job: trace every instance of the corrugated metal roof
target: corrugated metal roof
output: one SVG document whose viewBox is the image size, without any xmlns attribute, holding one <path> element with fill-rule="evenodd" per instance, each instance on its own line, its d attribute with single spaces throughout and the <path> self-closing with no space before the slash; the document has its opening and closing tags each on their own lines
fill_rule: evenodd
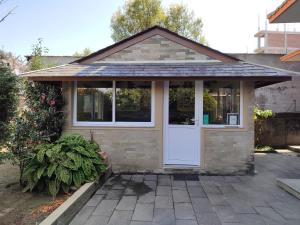
<svg viewBox="0 0 300 225">
<path fill-rule="evenodd" d="M 104 63 L 84 65 L 76 64 L 69 64 L 42 70 L 29 72 L 22 75 L 26 77 L 99 77 L 107 78 L 112 77 L 166 77 L 164 78 L 173 77 L 258 77 L 290 77 L 291 75 L 286 71 L 264 66 L 242 62 L 228 64 L 220 62 L 207 63 L 165 63 L 161 62 L 159 63 Z"/>
</svg>

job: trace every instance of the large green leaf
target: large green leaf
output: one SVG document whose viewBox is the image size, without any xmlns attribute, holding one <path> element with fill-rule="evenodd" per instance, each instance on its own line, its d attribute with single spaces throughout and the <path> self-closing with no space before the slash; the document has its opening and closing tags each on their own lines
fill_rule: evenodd
<svg viewBox="0 0 300 225">
<path fill-rule="evenodd" d="M 89 159 L 85 158 L 85 160 L 83 160 L 82 165 L 83 173 L 87 176 L 85 177 L 89 177 L 91 174 L 92 166 L 90 162 L 89 163 Z"/>
<path fill-rule="evenodd" d="M 38 161 L 41 163 L 43 162 L 45 154 L 47 149 L 45 148 L 40 150 L 39 150 L 36 156 Z"/>
<path fill-rule="evenodd" d="M 86 150 L 85 149 L 85 148 L 81 146 L 78 146 L 74 147 L 74 150 L 81 154 L 82 155 L 89 157 L 91 157 L 90 153 Z"/>
<path fill-rule="evenodd" d="M 37 178 L 40 179 L 44 172 L 46 168 L 46 166 L 45 166 L 38 168 L 38 169 L 36 173 Z"/>
<path fill-rule="evenodd" d="M 73 175 L 73 180 L 74 184 L 78 189 L 84 181 L 82 176 L 81 171 L 76 171 L 78 172 L 74 172 Z"/>
<path fill-rule="evenodd" d="M 73 152 L 68 152 L 67 155 L 69 158 L 73 160 L 77 168 L 78 166 L 78 168 L 81 167 L 82 163 L 82 159 L 83 160 L 81 155 Z"/>
<path fill-rule="evenodd" d="M 49 178 L 50 178 L 58 165 L 55 163 L 54 164 L 50 164 L 47 170 L 47 174 Z"/>
<path fill-rule="evenodd" d="M 57 183 L 57 181 L 55 180 L 50 180 L 48 185 L 48 189 L 51 195 L 54 197 L 56 196 L 59 190 Z"/>
<path fill-rule="evenodd" d="M 61 182 L 62 180 L 62 182 L 67 184 L 69 181 L 71 175 L 68 169 L 64 168 L 62 168 L 60 172 L 60 177 L 59 175 Z"/>
</svg>

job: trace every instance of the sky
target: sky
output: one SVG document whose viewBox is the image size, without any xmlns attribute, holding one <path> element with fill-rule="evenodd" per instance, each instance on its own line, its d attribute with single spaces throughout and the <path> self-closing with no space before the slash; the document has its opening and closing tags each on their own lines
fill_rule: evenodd
<svg viewBox="0 0 300 225">
<path fill-rule="evenodd" d="M 0 8 L 0 16 L 13 7 L 17 6 L 13 14 L 8 17 L 3 23 L 0 23 L 0 49 L 11 52 L 17 55 L 23 56 L 31 53 L 32 44 L 37 42 L 37 38 L 43 38 L 45 46 L 49 49 L 48 55 L 73 55 L 76 51 L 80 51 L 87 47 L 94 51 L 98 50 L 112 44 L 110 24 L 110 18 L 116 10 L 124 4 L 125 0 L 42 0 L 7 0 Z M 189 9 L 194 10 L 196 16 L 202 18 L 204 25 L 203 32 L 209 44 L 209 46 L 225 53 L 249 53 L 253 52 L 257 45 L 257 41 L 253 36 L 257 31 L 259 26 L 264 30 L 266 21 L 266 13 L 273 12 L 284 0 L 172 0 L 162 0 L 163 7 L 167 7 L 171 3 L 182 3 L 187 5 Z M 276 25 L 272 24 L 267 26 L 269 30 L 283 30 L 283 25 Z M 292 24 L 287 24 L 287 30 L 300 30 L 299 25 Z"/>
</svg>

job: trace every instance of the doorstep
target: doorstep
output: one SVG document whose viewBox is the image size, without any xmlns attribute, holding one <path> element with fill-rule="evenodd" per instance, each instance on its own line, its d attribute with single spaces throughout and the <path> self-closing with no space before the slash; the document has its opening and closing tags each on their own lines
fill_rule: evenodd
<svg viewBox="0 0 300 225">
<path fill-rule="evenodd" d="M 277 185 L 286 191 L 293 195 L 299 199 L 300 199 L 300 179 L 277 179 Z"/>
</svg>

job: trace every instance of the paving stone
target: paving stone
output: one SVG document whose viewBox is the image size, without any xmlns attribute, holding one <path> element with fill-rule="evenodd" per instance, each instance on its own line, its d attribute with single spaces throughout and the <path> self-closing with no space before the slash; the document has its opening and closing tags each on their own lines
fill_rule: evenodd
<svg viewBox="0 0 300 225">
<path fill-rule="evenodd" d="M 199 181 L 195 181 L 187 180 L 186 183 L 187 186 L 201 186 L 200 182 Z"/>
<path fill-rule="evenodd" d="M 172 189 L 181 188 L 179 189 L 186 188 L 186 182 L 185 181 L 177 180 L 172 180 Z"/>
<path fill-rule="evenodd" d="M 173 208 L 173 203 L 172 196 L 168 195 L 170 196 L 156 196 L 155 199 L 155 208 Z"/>
<path fill-rule="evenodd" d="M 132 181 L 137 182 L 143 182 L 144 178 L 144 175 L 133 175 L 131 179 Z"/>
<path fill-rule="evenodd" d="M 156 192 L 153 191 L 149 192 L 143 195 L 139 196 L 138 201 L 138 203 L 154 203 L 155 199 L 155 193 Z"/>
<path fill-rule="evenodd" d="M 140 221 L 131 221 L 130 225 L 153 225 L 153 223 L 152 222 Z"/>
<path fill-rule="evenodd" d="M 176 225 L 198 225 L 197 221 L 195 220 L 176 220 Z"/>
<path fill-rule="evenodd" d="M 191 198 L 192 202 L 192 205 L 196 214 L 203 213 L 213 213 L 214 211 L 210 202 L 207 198 Z"/>
<path fill-rule="evenodd" d="M 123 196 L 119 203 L 118 204 L 116 208 L 118 210 L 134 210 L 136 204 L 137 198 L 137 196 Z"/>
<path fill-rule="evenodd" d="M 107 225 L 108 221 L 109 221 L 109 217 L 101 216 L 92 216 L 94 215 L 90 216 L 86 223 L 83 225 Z"/>
<path fill-rule="evenodd" d="M 174 225 L 175 223 L 175 217 L 174 210 L 173 208 L 171 209 L 154 209 L 154 213 L 153 224 L 156 225 Z"/>
<path fill-rule="evenodd" d="M 255 209 L 257 212 L 257 213 L 261 215 L 264 221 L 271 221 L 276 222 L 280 224 L 284 224 L 285 223 L 285 219 L 273 209 L 269 207 L 255 207 Z"/>
<path fill-rule="evenodd" d="M 266 224 L 263 219 L 262 216 L 255 214 L 239 214 L 238 216 L 241 223 L 245 225 L 269 225 L 271 224 Z"/>
<path fill-rule="evenodd" d="M 188 186 L 188 188 L 187 189 L 189 194 L 191 198 L 194 197 L 207 197 L 206 193 L 204 191 L 201 186 Z"/>
<path fill-rule="evenodd" d="M 153 219 L 153 214 L 154 204 L 147 204 L 137 203 L 132 218 L 133 221 L 152 221 Z"/>
<path fill-rule="evenodd" d="M 124 192 L 123 194 L 125 195 L 136 196 L 137 194 L 137 192 L 131 187 L 127 187 Z"/>
<path fill-rule="evenodd" d="M 131 179 L 132 175 L 124 174 L 122 174 L 121 177 L 122 180 L 126 180 L 129 181 Z"/>
<path fill-rule="evenodd" d="M 70 225 L 81 225 L 85 223 L 88 219 L 95 209 L 95 207 L 85 206 L 77 213 L 77 214 L 71 222 Z"/>
<path fill-rule="evenodd" d="M 113 190 L 122 190 L 126 188 L 126 186 L 121 184 L 114 184 L 112 187 Z"/>
<path fill-rule="evenodd" d="M 236 223 L 240 222 L 240 221 L 236 214 L 235 214 L 230 206 L 221 206 L 219 205 L 214 207 L 218 216 L 222 223 Z"/>
<path fill-rule="evenodd" d="M 108 225 L 129 225 L 131 223 L 131 219 L 133 212 L 134 211 L 127 211 L 115 210 L 109 221 Z"/>
<path fill-rule="evenodd" d="M 183 190 L 172 190 L 173 198 L 174 202 L 190 202 L 190 198 L 187 191 Z"/>
<path fill-rule="evenodd" d="M 209 200 L 213 206 L 227 206 L 229 205 L 224 195 L 216 194 L 218 195 L 212 194 L 207 194 L 207 196 Z"/>
<path fill-rule="evenodd" d="M 96 207 L 100 202 L 103 198 L 105 196 L 103 195 L 93 195 L 91 199 L 88 201 L 86 205 L 88 206 L 92 206 Z"/>
<path fill-rule="evenodd" d="M 112 200 L 120 200 L 123 194 L 124 190 L 109 190 L 106 195 L 105 198 L 105 199 Z"/>
<path fill-rule="evenodd" d="M 203 212 L 205 213 L 199 213 L 197 216 L 198 224 L 201 225 L 221 225 L 221 222 L 219 218 L 216 213 L 207 213 Z"/>
<path fill-rule="evenodd" d="M 154 181 L 148 180 L 150 181 L 144 181 L 144 184 L 151 188 L 152 190 L 156 190 L 157 184 L 157 183 L 158 182 Z"/>
<path fill-rule="evenodd" d="M 98 195 L 103 195 L 107 194 L 108 191 L 112 189 L 112 185 L 106 185 L 97 190 L 95 194 Z"/>
<path fill-rule="evenodd" d="M 224 176 L 225 182 L 232 183 L 240 183 L 241 181 L 241 179 L 237 176 Z"/>
<path fill-rule="evenodd" d="M 98 205 L 93 213 L 93 215 L 106 216 L 111 216 L 118 203 L 118 200 L 105 200 L 105 199 L 101 201 L 99 205 Z"/>
<path fill-rule="evenodd" d="M 164 186 L 167 185 L 171 185 L 171 180 L 169 175 L 159 175 L 158 178 L 158 185 Z"/>
<path fill-rule="evenodd" d="M 148 174 L 144 176 L 144 180 L 147 181 L 157 181 L 157 175 Z"/>
<path fill-rule="evenodd" d="M 230 196 L 230 197 L 226 199 L 226 201 L 232 208 L 235 213 L 256 213 L 254 209 L 250 204 L 249 202 L 238 196 Z"/>
<path fill-rule="evenodd" d="M 290 203 L 275 201 L 271 201 L 267 203 L 277 212 L 283 217 L 287 219 L 293 220 L 298 219 L 300 219 L 300 204 L 294 205 L 288 204 Z"/>
<path fill-rule="evenodd" d="M 221 195 L 222 193 L 220 189 L 219 190 L 218 186 L 214 185 L 210 185 L 204 184 L 206 185 L 202 185 L 203 188 L 206 194 L 215 194 L 215 195 L 219 194 Z"/>
<path fill-rule="evenodd" d="M 157 186 L 156 193 L 156 195 L 160 195 L 167 196 L 172 195 L 171 187 L 169 186 Z"/>
<path fill-rule="evenodd" d="M 194 211 L 191 203 L 174 203 L 175 211 L 175 215 L 176 219 L 182 220 L 186 219 L 192 219 L 192 220 L 196 219 L 195 214 L 194 216 Z"/>
</svg>

